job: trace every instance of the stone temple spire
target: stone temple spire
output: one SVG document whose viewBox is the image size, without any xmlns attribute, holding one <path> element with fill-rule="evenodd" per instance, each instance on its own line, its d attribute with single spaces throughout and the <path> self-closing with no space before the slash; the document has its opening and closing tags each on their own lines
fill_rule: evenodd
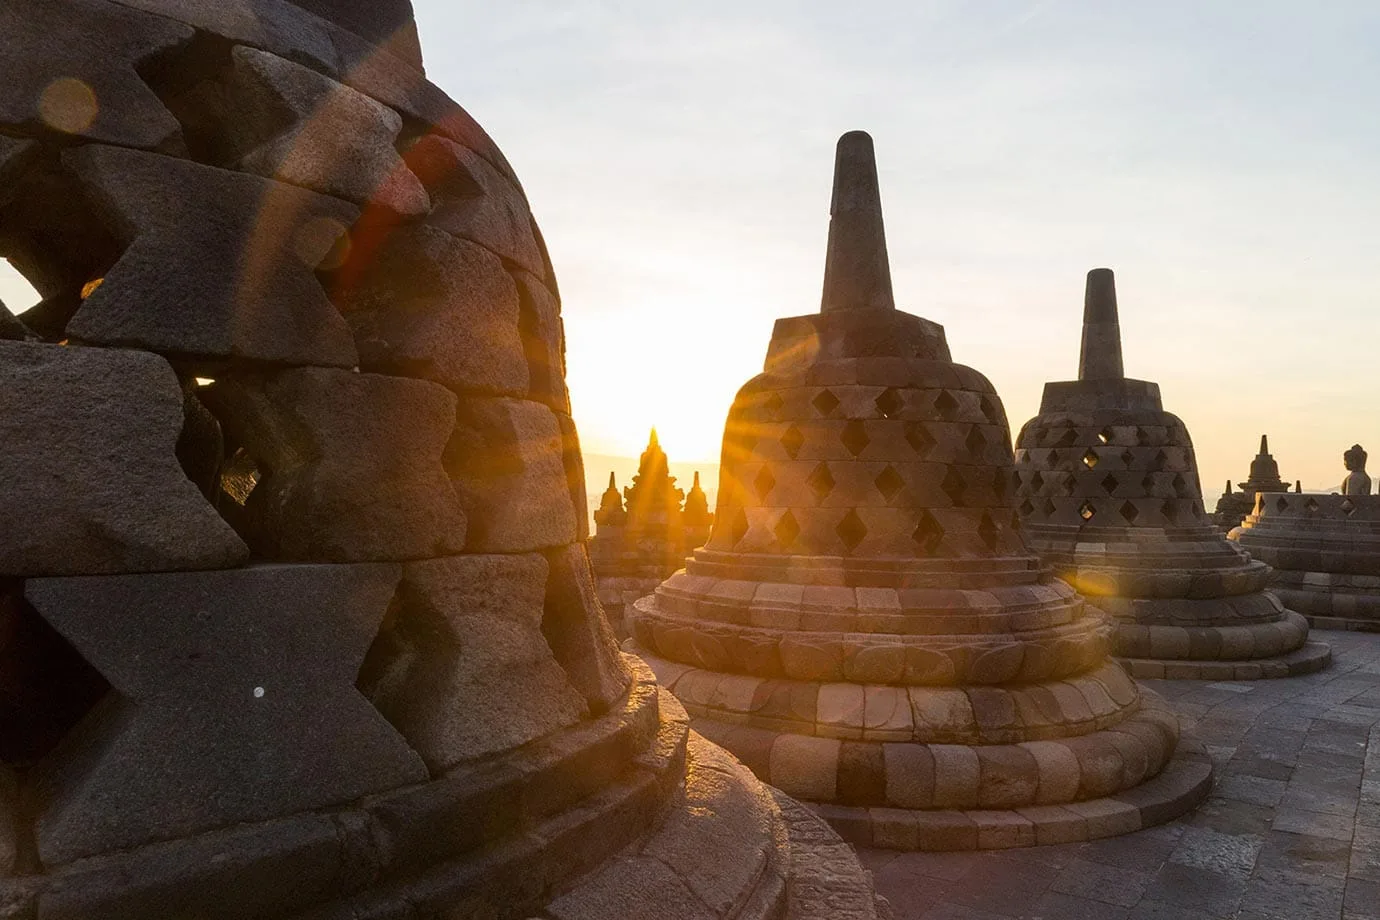
<svg viewBox="0 0 1380 920">
<path fill-rule="evenodd" d="M 1096 268 L 1088 273 L 1086 282 L 1084 316 L 1080 356 L 1079 380 L 1122 379 L 1124 374 L 1114 273 L 1110 268 Z"/>
<path fill-rule="evenodd" d="M 875 155 L 871 136 L 864 131 L 852 131 L 841 136 L 837 145 L 830 224 L 821 312 L 860 309 L 895 309 L 884 228 Z"/>
</svg>

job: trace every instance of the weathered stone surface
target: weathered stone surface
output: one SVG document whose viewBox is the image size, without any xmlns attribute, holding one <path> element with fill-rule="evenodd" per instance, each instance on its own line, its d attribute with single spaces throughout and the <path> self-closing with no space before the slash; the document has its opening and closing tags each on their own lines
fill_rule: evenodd
<svg viewBox="0 0 1380 920">
<path fill-rule="evenodd" d="M 153 355 L 0 341 L 0 478 L 0 515 L 6 536 L 0 542 L 0 575 L 87 574 L 231 567 L 245 560 L 247 549 L 196 490 L 178 465 L 174 448 L 183 420 L 182 397 L 175 375 L 165 361 Z"/>
<path fill-rule="evenodd" d="M 99 344 L 129 346 L 199 358 L 239 358 L 282 363 L 353 367 L 358 361 L 348 326 L 331 304 L 314 273 L 357 216 L 357 210 L 344 202 L 280 183 L 138 151 L 90 146 L 63 155 L 101 210 L 102 217 L 127 248 L 67 325 L 70 337 Z"/>
<path fill-rule="evenodd" d="M 192 39 L 192 28 L 99 0 L 8 0 L 0 10 L 0 35 L 5 36 L 6 53 L 0 60 L 0 124 L 21 129 L 70 135 L 123 146 L 174 151 L 182 146 L 179 125 L 135 70 L 156 56 Z"/>
<path fill-rule="evenodd" d="M 583 543 L 574 544 L 544 553 L 549 568 L 541 629 L 556 659 L 596 715 L 603 712 L 626 693 L 631 678 L 598 598 L 588 555 Z"/>
<path fill-rule="evenodd" d="M 272 54 L 243 46 L 233 49 L 234 68 L 229 90 L 230 103 L 224 123 L 237 149 L 244 149 L 239 166 L 250 172 L 358 203 L 378 205 L 403 215 L 418 216 L 431 209 L 427 192 L 397 154 L 395 144 L 403 125 L 400 115 L 361 93 L 316 72 Z"/>
<path fill-rule="evenodd" d="M 0 880 L 15 873 L 18 850 L 18 834 L 20 827 L 17 811 L 19 793 L 17 780 L 13 772 L 6 767 L 0 766 Z"/>
<path fill-rule="evenodd" d="M 310 11 L 320 17 L 344 28 L 370 43 L 385 48 L 416 67 L 421 67 L 421 54 L 414 21 L 411 0 L 373 0 L 367 3 L 361 3 L 354 0 L 288 0 L 292 4 Z"/>
<path fill-rule="evenodd" d="M 562 460 L 574 510 L 576 526 L 576 540 L 583 542 L 589 539 L 589 515 L 584 464 L 577 429 L 573 420 L 569 415 L 558 413 L 556 417 L 562 436 Z"/>
<path fill-rule="evenodd" d="M 565 545 L 576 540 L 575 513 L 562 460 L 563 448 L 560 428 L 555 415 L 546 406 L 521 400 L 498 398 L 473 398 L 460 401 L 456 428 L 445 450 L 445 463 L 468 518 L 468 552 L 520 552 Z"/>
<path fill-rule="evenodd" d="M 530 376 L 519 327 L 520 313 L 516 286 L 498 257 L 476 245 L 424 225 L 392 231 L 377 249 L 359 247 L 333 281 L 332 295 L 353 329 L 363 369 L 426 378 L 460 392 L 522 396 L 528 389 Z"/>
<path fill-rule="evenodd" d="M 548 566 L 539 554 L 517 556 L 469 555 L 412 563 L 405 567 L 396 620 L 376 648 L 366 669 L 365 693 L 424 759 L 433 774 L 440 774 L 457 763 L 522 745 L 578 721 L 588 710 L 555 658 L 542 633 Z"/>
<path fill-rule="evenodd" d="M 430 135 L 418 141 L 405 154 L 406 165 L 424 184 L 433 201 L 433 209 L 427 222 L 456 236 L 473 241 L 539 278 L 546 276 L 542 256 L 535 239 L 530 211 L 520 191 L 479 155 L 442 136 Z"/>
<path fill-rule="evenodd" d="M 518 271 L 516 278 L 520 307 L 520 329 L 528 366 L 530 381 L 529 397 L 546 404 L 559 413 L 570 414 L 570 398 L 565 382 L 565 336 L 559 301 L 537 277 Z"/>
<path fill-rule="evenodd" d="M 258 553 L 273 559 L 322 562 L 401 561 L 461 551 L 465 544 L 465 516 L 440 461 L 454 418 L 455 397 L 441 387 L 423 381 L 323 368 L 299 368 L 266 375 L 234 374 L 201 391 L 221 420 L 228 434 L 256 461 L 262 477 L 244 502 L 246 537 Z"/>
<path fill-rule="evenodd" d="M 18 317 L 11 313 L 4 303 L 0 301 L 0 340 L 7 341 L 37 341 L 37 337 Z"/>
<path fill-rule="evenodd" d="M 206 3 L 201 0 L 112 0 L 120 5 L 165 17 L 229 39 L 240 44 L 262 49 L 292 60 L 308 63 L 327 72 L 335 72 L 338 59 L 328 28 L 315 17 L 306 13 L 293 4 L 279 0 L 221 0 L 215 3 Z"/>
<path fill-rule="evenodd" d="M 39 855 L 49 867 L 92 854 L 353 800 L 361 795 L 424 779 L 426 770 L 418 757 L 355 688 L 357 674 L 395 590 L 400 571 L 393 565 L 356 566 L 265 566 L 235 571 L 31 580 L 24 586 L 27 600 L 111 682 L 115 692 L 44 769 L 41 785 L 49 793 L 36 823 Z"/>
</svg>

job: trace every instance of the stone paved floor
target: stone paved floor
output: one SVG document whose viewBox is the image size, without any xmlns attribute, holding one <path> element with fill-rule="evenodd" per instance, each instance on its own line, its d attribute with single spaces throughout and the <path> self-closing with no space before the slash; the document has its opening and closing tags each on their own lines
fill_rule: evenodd
<svg viewBox="0 0 1380 920">
<path fill-rule="evenodd" d="M 862 850 L 863 863 L 874 870 L 878 891 L 890 899 L 897 920 L 1229 920 L 1380 920 L 1380 634 L 1314 631 L 1313 636 L 1333 646 L 1334 666 L 1306 677 L 1254 682 L 1145 681 L 1175 705 L 1187 727 L 1208 746 L 1219 769 L 1211 798 L 1195 812 L 1174 823 L 1127 836 L 1079 844 L 971 854 L 928 854 Z"/>
</svg>

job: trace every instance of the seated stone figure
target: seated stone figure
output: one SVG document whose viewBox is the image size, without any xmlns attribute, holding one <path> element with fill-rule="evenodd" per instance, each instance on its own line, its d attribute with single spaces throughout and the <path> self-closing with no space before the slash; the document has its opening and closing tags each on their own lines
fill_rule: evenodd
<svg viewBox="0 0 1380 920">
<path fill-rule="evenodd" d="M 1344 464 L 1349 473 L 1342 483 L 1341 490 L 1342 494 L 1350 496 L 1359 495 L 1369 495 L 1371 491 L 1371 480 L 1364 470 L 1368 454 L 1359 444 L 1355 444 L 1343 454 Z"/>
</svg>

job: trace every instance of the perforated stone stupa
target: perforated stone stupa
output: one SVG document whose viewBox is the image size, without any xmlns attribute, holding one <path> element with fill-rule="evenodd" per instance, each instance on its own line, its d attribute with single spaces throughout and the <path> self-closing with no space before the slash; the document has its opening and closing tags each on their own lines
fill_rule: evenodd
<svg viewBox="0 0 1380 920">
<path fill-rule="evenodd" d="M 847 837 L 865 844 L 906 849 L 996 848 L 1078 840 L 1135 830 L 1182 813 L 1205 795 L 1212 771 L 1199 746 L 1179 744 L 1179 722 L 1160 700 L 1137 687 L 1108 655 L 1110 625 L 1068 586 L 1054 579 L 1021 538 L 1011 494 L 1012 454 L 1003 405 L 984 375 L 952 361 L 942 327 L 894 306 L 871 137 L 856 131 L 839 140 L 821 312 L 777 320 L 763 373 L 742 387 L 727 417 L 716 516 L 709 542 L 654 593 L 635 604 L 634 637 L 660 678 L 684 703 L 698 729 L 739 756 L 759 777 L 813 804 Z"/>
<path fill-rule="evenodd" d="M 44 920 L 363 918 L 876 917 L 872 887 L 846 845 L 800 805 L 763 786 L 740 763 L 688 731 L 686 714 L 639 660 L 620 654 L 599 607 L 584 543 L 584 476 L 564 383 L 560 305 L 551 264 L 514 172 L 482 128 L 422 75 L 408 3 L 275 0 L 5 0 L 0 9 L 0 249 L 46 298 L 19 318 L 0 308 L 0 866 L 0 915 Z"/>
<path fill-rule="evenodd" d="M 1039 414 L 1024 425 L 1016 441 L 1014 492 L 1030 543 L 1060 575 L 1116 620 L 1115 649 L 1136 677 L 1243 679 L 1287 676 L 1323 669 L 1331 659 L 1327 645 L 1308 641 L 1308 622 L 1265 589 L 1272 570 L 1228 541 L 1205 514 L 1190 434 L 1179 418 L 1163 410 L 1158 384 L 1124 376 L 1115 283 L 1110 269 L 1094 269 L 1087 277 L 1079 379 L 1046 384 Z"/>
<path fill-rule="evenodd" d="M 1287 492 L 1291 489 L 1280 477 L 1278 464 L 1269 452 L 1268 437 L 1262 433 L 1259 452 L 1251 462 L 1248 480 L 1237 484 L 1239 491 L 1233 491 L 1231 481 L 1227 481 L 1224 493 L 1220 496 L 1212 517 L 1217 526 L 1226 534 L 1239 525 L 1254 507 L 1257 494 L 1263 492 Z"/>
<path fill-rule="evenodd" d="M 1290 608 L 1300 611 L 1317 628 L 1380 631 L 1380 496 L 1370 494 L 1370 481 L 1365 472 L 1365 451 L 1355 444 L 1344 456 L 1348 476 L 1341 487 L 1351 494 L 1260 493 L 1253 511 L 1230 537 L 1253 555 L 1274 566 L 1271 588 Z"/>
</svg>

